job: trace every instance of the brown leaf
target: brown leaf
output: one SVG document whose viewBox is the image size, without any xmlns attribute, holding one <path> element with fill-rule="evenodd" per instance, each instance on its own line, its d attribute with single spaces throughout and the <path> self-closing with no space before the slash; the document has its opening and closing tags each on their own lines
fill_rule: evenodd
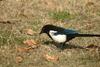
<svg viewBox="0 0 100 67">
<path fill-rule="evenodd" d="M 37 48 L 39 45 L 32 39 L 28 40 L 22 42 L 30 47 L 35 48 Z"/>
<path fill-rule="evenodd" d="M 45 57 L 44 58 L 48 61 L 56 62 L 60 59 L 59 58 L 58 56 L 51 55 L 53 56 L 47 54 L 43 56 Z"/>
<path fill-rule="evenodd" d="M 17 64 L 18 63 L 20 63 L 24 60 L 23 59 L 21 56 L 17 56 L 15 60 Z"/>
<path fill-rule="evenodd" d="M 24 29 L 22 32 L 29 35 L 33 35 L 34 33 L 35 32 L 31 29 Z"/>
<path fill-rule="evenodd" d="M 19 52 L 27 52 L 32 48 L 30 47 L 26 47 L 28 48 L 24 47 L 22 48 L 20 47 L 19 47 L 15 49 Z"/>
</svg>

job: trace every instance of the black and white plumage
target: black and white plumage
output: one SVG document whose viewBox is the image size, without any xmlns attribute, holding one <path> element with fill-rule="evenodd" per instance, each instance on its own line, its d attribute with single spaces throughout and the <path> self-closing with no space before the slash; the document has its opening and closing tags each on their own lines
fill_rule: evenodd
<svg viewBox="0 0 100 67">
<path fill-rule="evenodd" d="M 58 43 L 63 43 L 64 44 L 69 41 L 76 37 L 100 37 L 100 34 L 81 34 L 74 30 L 67 29 L 60 27 L 52 25 L 48 25 L 50 24 L 43 26 L 41 30 L 40 34 L 45 33 L 54 41 Z"/>
</svg>

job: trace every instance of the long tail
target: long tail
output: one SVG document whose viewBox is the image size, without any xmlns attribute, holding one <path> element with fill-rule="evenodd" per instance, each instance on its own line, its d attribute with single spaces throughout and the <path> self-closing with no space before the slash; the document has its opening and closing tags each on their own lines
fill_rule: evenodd
<svg viewBox="0 0 100 67">
<path fill-rule="evenodd" d="M 71 36 L 78 37 L 100 37 L 100 34 L 71 34 Z"/>
</svg>

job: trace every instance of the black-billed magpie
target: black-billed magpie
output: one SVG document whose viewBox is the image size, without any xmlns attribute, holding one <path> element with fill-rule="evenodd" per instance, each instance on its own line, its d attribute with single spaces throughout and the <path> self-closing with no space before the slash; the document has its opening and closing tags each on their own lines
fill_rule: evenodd
<svg viewBox="0 0 100 67">
<path fill-rule="evenodd" d="M 67 29 L 60 27 L 48 24 L 48 25 L 43 26 L 41 30 L 40 34 L 45 33 L 55 42 L 64 44 L 69 41 L 76 37 L 100 37 L 100 34 L 81 34 L 76 31 L 68 29 Z"/>
</svg>

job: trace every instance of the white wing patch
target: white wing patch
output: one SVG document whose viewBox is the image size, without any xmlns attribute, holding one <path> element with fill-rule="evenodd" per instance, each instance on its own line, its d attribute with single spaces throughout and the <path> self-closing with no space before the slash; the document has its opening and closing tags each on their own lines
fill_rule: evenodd
<svg viewBox="0 0 100 67">
<path fill-rule="evenodd" d="M 56 31 L 50 30 L 49 33 L 52 38 L 55 42 L 62 43 L 66 41 L 66 35 L 62 34 L 58 34 L 56 35 L 54 34 L 58 32 Z"/>
</svg>

